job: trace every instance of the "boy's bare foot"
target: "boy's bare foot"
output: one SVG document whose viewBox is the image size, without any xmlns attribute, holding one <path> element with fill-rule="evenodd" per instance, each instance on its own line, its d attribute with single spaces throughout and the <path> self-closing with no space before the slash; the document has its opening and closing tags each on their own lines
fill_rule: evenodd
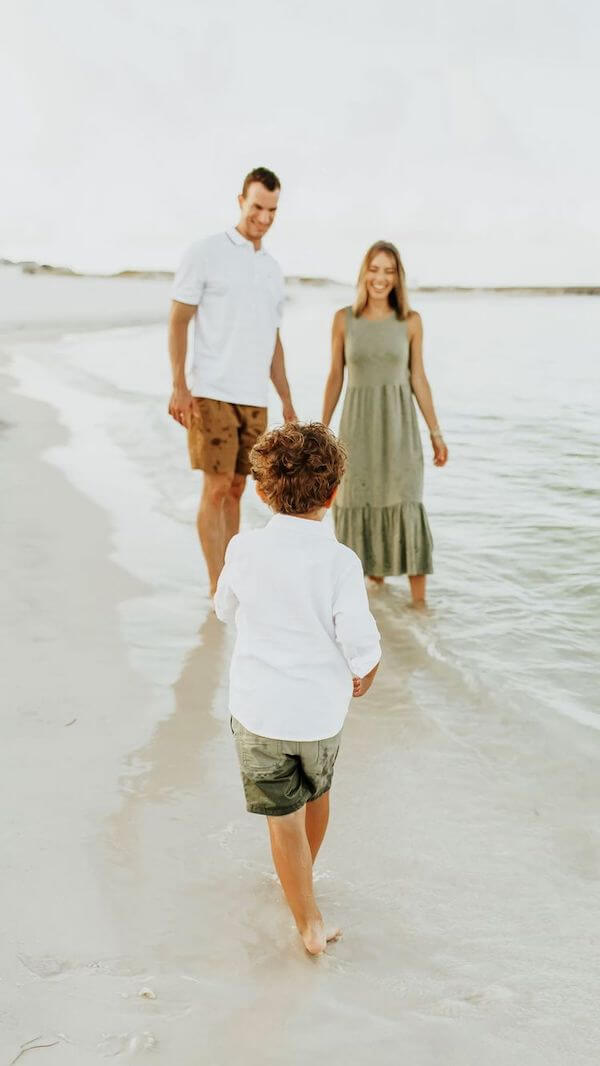
<svg viewBox="0 0 600 1066">
<path fill-rule="evenodd" d="M 327 943 L 338 940 L 342 934 L 341 929 L 337 928 L 326 929 L 322 922 L 318 922 L 308 926 L 301 934 L 304 945 L 308 953 L 315 956 L 322 954 L 325 950 Z"/>
</svg>

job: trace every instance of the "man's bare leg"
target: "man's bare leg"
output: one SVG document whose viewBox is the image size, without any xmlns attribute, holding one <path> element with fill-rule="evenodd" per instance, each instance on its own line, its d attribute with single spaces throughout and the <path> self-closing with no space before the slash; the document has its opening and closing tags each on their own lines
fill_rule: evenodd
<svg viewBox="0 0 600 1066">
<path fill-rule="evenodd" d="M 412 600 L 412 606 L 416 608 L 423 608 L 426 604 L 426 575 L 409 575 L 409 581 Z"/>
<path fill-rule="evenodd" d="M 306 808 L 305 829 L 313 861 L 313 865 L 325 835 L 329 819 L 329 790 L 317 799 L 306 804 Z"/>
<path fill-rule="evenodd" d="M 268 818 L 268 824 L 274 865 L 306 950 L 313 955 L 321 954 L 325 949 L 327 941 L 337 939 L 341 933 L 339 929 L 326 930 L 314 897 L 312 873 L 312 856 L 305 827 L 306 812 L 304 807 L 292 814 Z"/>
<path fill-rule="evenodd" d="M 223 511 L 224 513 L 224 537 L 225 549 L 233 536 L 239 532 L 240 524 L 240 501 L 244 491 L 247 476 L 239 474 L 235 474 L 228 493 L 224 501 Z"/>
<path fill-rule="evenodd" d="M 214 595 L 219 575 L 223 566 L 225 547 L 225 500 L 229 494 L 234 475 L 226 474 L 204 473 L 202 494 L 197 517 L 197 526 L 199 538 L 206 562 L 209 576 L 210 594 Z"/>
</svg>

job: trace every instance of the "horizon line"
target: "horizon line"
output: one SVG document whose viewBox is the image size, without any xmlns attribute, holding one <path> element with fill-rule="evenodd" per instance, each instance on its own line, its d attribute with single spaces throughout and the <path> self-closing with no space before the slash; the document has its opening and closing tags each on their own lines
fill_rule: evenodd
<svg viewBox="0 0 600 1066">
<path fill-rule="evenodd" d="M 424 293 L 445 291 L 452 292 L 518 292 L 595 295 L 600 295 L 600 285 L 588 284 L 511 284 L 507 285 L 443 283 L 415 283 L 407 286 L 411 291 Z M 176 272 L 162 269 L 137 269 L 133 268 L 109 273 L 102 273 L 79 271 L 67 267 L 27 260 L 11 260 L 0 257 L 0 266 L 19 267 L 23 273 L 71 277 L 106 279 L 172 279 Z M 318 286 L 333 285 L 352 289 L 355 284 L 323 276 L 299 274 L 285 275 L 285 281 Z"/>
</svg>

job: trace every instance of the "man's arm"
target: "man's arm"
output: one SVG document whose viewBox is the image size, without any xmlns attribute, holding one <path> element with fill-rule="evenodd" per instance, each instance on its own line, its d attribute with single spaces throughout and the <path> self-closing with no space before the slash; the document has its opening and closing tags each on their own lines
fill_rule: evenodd
<svg viewBox="0 0 600 1066">
<path fill-rule="evenodd" d="M 178 422 L 187 427 L 190 421 L 193 399 L 186 382 L 185 372 L 188 332 L 189 323 L 197 311 L 196 306 L 173 300 L 169 318 L 169 352 L 172 371 L 172 392 L 168 408 L 169 414 Z"/>
<path fill-rule="evenodd" d="M 284 352 L 279 332 L 279 329 L 277 332 L 274 352 L 271 364 L 270 378 L 282 402 L 283 417 L 286 422 L 291 421 L 296 421 L 297 417 L 292 402 L 290 389 L 286 374 L 285 367 Z"/>
</svg>

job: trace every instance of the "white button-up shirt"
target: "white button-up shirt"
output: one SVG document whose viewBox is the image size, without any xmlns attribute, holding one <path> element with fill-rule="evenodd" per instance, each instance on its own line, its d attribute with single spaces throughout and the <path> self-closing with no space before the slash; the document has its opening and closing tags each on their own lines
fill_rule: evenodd
<svg viewBox="0 0 600 1066">
<path fill-rule="evenodd" d="M 194 351 L 189 384 L 193 395 L 253 406 L 267 406 L 270 369 L 284 301 L 284 281 L 281 269 L 273 257 L 262 248 L 258 250 L 235 229 L 193 243 L 185 254 L 172 286 L 172 299 L 197 306 L 194 333 Z"/>
<path fill-rule="evenodd" d="M 215 612 L 222 621 L 236 621 L 237 635 L 230 670 L 229 710 L 247 729 L 262 736 L 293 740 L 316 740 L 333 736 L 342 728 L 352 694 L 352 676 L 365 676 L 380 660 L 379 632 L 369 609 L 361 563 L 353 551 L 336 540 L 330 527 L 318 521 L 276 514 L 263 529 L 241 532 L 230 541 L 215 598 Z"/>
</svg>

